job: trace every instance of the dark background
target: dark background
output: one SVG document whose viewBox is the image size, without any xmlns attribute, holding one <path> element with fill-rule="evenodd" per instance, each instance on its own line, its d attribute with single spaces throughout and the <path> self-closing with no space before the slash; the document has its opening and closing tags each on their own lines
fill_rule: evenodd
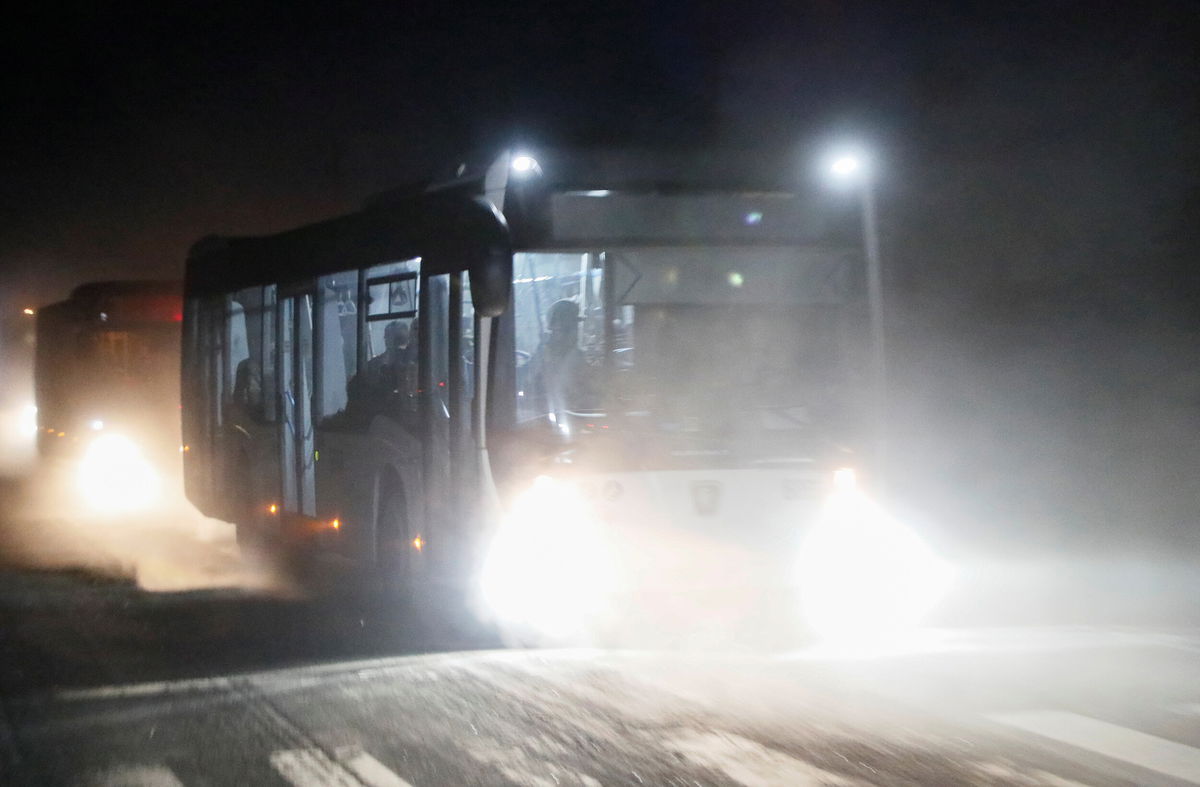
<svg viewBox="0 0 1200 787">
<path fill-rule="evenodd" d="M 967 532 L 988 549 L 1199 550 L 1196 428 L 1200 423 L 1198 220 L 1200 216 L 1200 3 L 1170 2 L 873 3 L 824 1 L 764 3 L 366 3 L 324 7 L 311 3 L 69 4 L 10 12 L 0 34 L 4 119 L 0 126 L 0 307 L 6 313 L 60 297 L 80 281 L 111 277 L 179 276 L 189 243 L 208 233 L 267 233 L 353 209 L 371 192 L 423 176 L 467 149 L 512 144 L 712 144 L 792 150 L 797 181 L 812 184 L 812 152 L 848 136 L 875 150 L 888 291 L 895 490 L 913 510 L 926 512 L 949 543 Z"/>
</svg>

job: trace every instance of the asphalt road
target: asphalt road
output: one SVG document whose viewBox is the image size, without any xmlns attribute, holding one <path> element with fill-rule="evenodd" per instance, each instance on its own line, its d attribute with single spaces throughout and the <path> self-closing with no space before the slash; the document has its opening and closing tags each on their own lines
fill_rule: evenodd
<svg viewBox="0 0 1200 787">
<path fill-rule="evenodd" d="M 816 644 L 777 652 L 505 650 L 482 628 L 414 624 L 403 608 L 349 597 L 305 599 L 241 564 L 227 532 L 193 523 L 140 525 L 103 537 L 74 525 L 33 517 L 4 525 L 25 548 L 0 574 L 0 784 L 197 785 L 735 785 L 1059 785 L 1200 784 L 1200 633 L 1198 629 L 1096 625 L 934 629 L 900 640 L 853 648 Z"/>
<path fill-rule="evenodd" d="M 870 658 L 810 650 L 787 654 L 736 656 L 581 651 L 456 653 L 395 657 L 199 679 L 71 689 L 7 697 L 4 748 L 12 784 L 175 785 L 179 784 L 404 785 L 883 785 L 1178 784 L 1200 780 L 1200 641 L 1191 636 L 1086 630 L 1006 631 L 930 636 L 904 652 Z"/>
</svg>

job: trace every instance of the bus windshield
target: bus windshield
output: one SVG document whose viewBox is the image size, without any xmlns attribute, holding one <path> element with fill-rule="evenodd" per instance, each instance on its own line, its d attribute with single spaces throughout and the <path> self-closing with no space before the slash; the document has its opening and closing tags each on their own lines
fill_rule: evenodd
<svg viewBox="0 0 1200 787">
<path fill-rule="evenodd" d="M 656 447 L 669 459 L 727 463 L 783 461 L 806 454 L 814 443 L 846 442 L 863 391 L 861 318 L 852 303 L 850 267 L 839 259 L 806 259 L 795 249 L 720 249 L 702 248 L 518 254 L 515 259 L 514 318 L 516 325 L 517 415 L 524 424 L 547 423 L 570 442 L 589 434 L 629 436 L 643 448 L 639 461 L 646 461 Z"/>
</svg>

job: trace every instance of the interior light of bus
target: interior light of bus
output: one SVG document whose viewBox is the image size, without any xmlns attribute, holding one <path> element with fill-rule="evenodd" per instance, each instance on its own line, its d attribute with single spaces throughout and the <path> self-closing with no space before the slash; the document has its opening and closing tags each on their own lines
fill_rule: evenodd
<svg viewBox="0 0 1200 787">
<path fill-rule="evenodd" d="M 411 543 L 413 548 L 420 553 L 423 550 L 424 542 L 421 536 L 419 535 L 413 538 Z"/>
<path fill-rule="evenodd" d="M 743 274 L 737 271 L 731 271 L 728 275 L 728 281 L 731 287 L 740 288 L 744 285 L 745 280 Z"/>
</svg>

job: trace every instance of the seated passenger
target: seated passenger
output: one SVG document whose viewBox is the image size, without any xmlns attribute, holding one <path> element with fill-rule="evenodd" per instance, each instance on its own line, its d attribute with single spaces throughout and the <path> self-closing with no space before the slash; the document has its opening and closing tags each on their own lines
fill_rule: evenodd
<svg viewBox="0 0 1200 787">
<path fill-rule="evenodd" d="M 384 331 L 384 351 L 368 361 L 368 374 L 381 382 L 398 383 L 400 374 L 405 367 L 416 364 L 417 359 L 416 354 L 417 350 L 409 321 L 395 320 L 386 325 Z"/>
<path fill-rule="evenodd" d="M 262 379 L 261 368 L 257 362 L 249 357 L 239 362 L 236 368 L 232 396 L 234 408 L 246 418 L 255 422 L 264 421 Z"/>
<path fill-rule="evenodd" d="M 408 321 L 396 320 L 386 324 L 384 331 L 384 350 L 369 360 L 363 370 L 349 380 L 347 387 L 346 425 L 356 428 L 365 427 L 375 415 L 395 410 L 399 400 L 415 392 L 417 345 Z"/>
</svg>

